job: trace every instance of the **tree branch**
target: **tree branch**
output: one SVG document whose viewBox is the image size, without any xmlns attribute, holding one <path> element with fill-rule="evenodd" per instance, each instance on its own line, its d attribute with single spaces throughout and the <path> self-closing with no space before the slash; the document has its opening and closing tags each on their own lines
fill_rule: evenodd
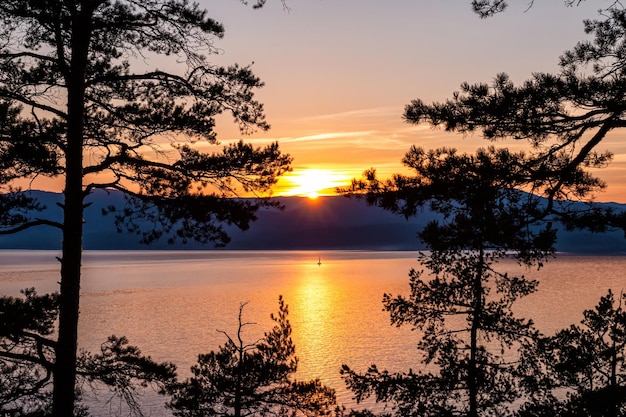
<svg viewBox="0 0 626 417">
<path fill-rule="evenodd" d="M 14 100 L 20 103 L 45 111 L 49 112 L 64 120 L 67 118 L 67 114 L 56 108 L 51 106 L 45 105 L 30 98 L 10 92 L 5 89 L 0 90 L 0 96 L 12 100 Z"/>
<path fill-rule="evenodd" d="M 17 233 L 21 231 L 29 229 L 29 228 L 43 225 L 48 226 L 54 227 L 62 231 L 63 227 L 61 223 L 44 219 L 35 219 L 37 220 L 30 221 L 18 226 L 1 230 L 0 231 L 0 235 L 8 235 Z"/>
</svg>

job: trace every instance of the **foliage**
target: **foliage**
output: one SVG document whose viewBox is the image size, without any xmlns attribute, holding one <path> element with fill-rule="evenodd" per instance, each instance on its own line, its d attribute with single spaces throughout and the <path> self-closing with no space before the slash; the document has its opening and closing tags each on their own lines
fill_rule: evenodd
<svg viewBox="0 0 626 417">
<path fill-rule="evenodd" d="M 542 380 L 542 384 L 538 386 L 531 385 L 529 388 L 535 392 L 535 398 L 523 407 L 519 414 L 523 416 L 546 415 L 557 409 L 562 416 L 593 416 L 614 417 L 626 415 L 626 313 L 623 307 L 626 297 L 623 293 L 616 301 L 611 289 L 602 297 L 595 309 L 584 311 L 581 325 L 573 325 L 558 332 L 553 336 L 540 339 L 530 352 L 524 353 L 529 359 L 525 368 L 532 377 L 529 381 Z"/>
<path fill-rule="evenodd" d="M 288 308 L 281 296 L 279 300 L 279 314 L 270 316 L 275 323 L 272 330 L 265 333 L 263 338 L 253 343 L 245 343 L 242 338 L 242 332 L 245 326 L 252 324 L 243 320 L 242 316 L 245 303 L 240 306 L 237 336 L 233 338 L 224 332 L 228 340 L 218 351 L 199 355 L 197 364 L 191 368 L 193 376 L 171 387 L 172 399 L 169 405 L 176 416 L 186 417 L 211 415 L 216 416 L 332 416 L 338 412 L 334 390 L 323 385 L 319 380 L 305 381 L 292 380 L 292 375 L 296 372 L 298 360 L 295 356 L 295 347 L 291 338 L 292 327 L 287 318 Z"/>
<path fill-rule="evenodd" d="M 626 126 L 624 115 L 625 64 L 624 37 L 626 33 L 626 10 L 616 1 L 602 13 L 599 19 L 584 21 L 585 30 L 592 38 L 578 43 L 571 49 L 560 57 L 560 70 L 554 74 L 536 73 L 526 81 L 516 86 L 505 73 L 497 75 L 492 83 L 463 83 L 460 90 L 445 102 L 428 104 L 417 98 L 405 107 L 404 117 L 411 124 L 427 123 L 451 131 L 465 134 L 479 132 L 486 138 L 492 140 L 508 138 L 528 141 L 532 147 L 530 171 L 543 179 L 538 183 L 533 181 L 533 192 L 543 194 L 551 200 L 583 199 L 606 185 L 589 174 L 588 169 L 606 167 L 613 158 L 612 152 L 599 148 L 607 135 Z M 576 228 L 595 217 L 594 230 L 601 231 L 610 226 L 625 227 L 623 214 L 590 207 L 591 215 L 567 213 L 566 224 Z M 475 2 L 485 7 L 499 7 L 506 2 Z M 605 223 L 602 228 L 598 217 L 602 215 Z"/>
<path fill-rule="evenodd" d="M 403 164 L 414 172 L 414 176 L 396 174 L 388 180 L 379 180 L 374 169 L 366 171 L 364 179 L 354 180 L 351 187 L 342 191 L 350 195 L 365 199 L 368 203 L 407 217 L 418 215 L 421 209 L 426 208 L 443 215 L 447 223 L 432 222 L 418 235 L 434 250 L 473 250 L 478 248 L 511 250 L 522 262 L 531 262 L 541 259 L 550 249 L 554 239 L 554 229 L 543 221 L 545 201 L 533 194 L 521 191 L 531 183 L 539 180 L 528 168 L 529 157 L 523 152 L 515 153 L 505 149 L 488 148 L 478 150 L 475 155 L 458 153 L 455 149 L 447 148 L 426 151 L 422 148 L 412 147 L 403 159 Z"/>
<path fill-rule="evenodd" d="M 51 337 L 55 330 L 55 322 L 58 318 L 59 300 L 58 294 L 39 295 L 31 288 L 22 291 L 23 297 L 0 297 L 0 413 L 11 415 L 36 416 L 50 414 L 52 401 L 50 388 L 53 381 L 52 375 L 55 359 L 55 342 Z M 79 383 L 77 387 L 79 396 L 88 389 L 104 389 L 123 399 L 135 415 L 142 415 L 137 399 L 137 388 L 150 385 L 162 390 L 167 382 L 175 378 L 175 368 L 172 364 L 155 362 L 149 357 L 143 356 L 138 348 L 129 345 L 127 338 L 111 336 L 101 347 L 101 353 L 95 354 L 83 351 L 78 359 L 78 367 Z M 75 411 L 77 415 L 87 413 L 87 408 L 78 405 Z"/>
<path fill-rule="evenodd" d="M 616 128 L 619 124 L 608 109 L 603 116 L 603 108 L 593 108 L 581 116 L 578 111 L 599 99 L 601 95 L 608 92 L 612 87 L 606 85 L 603 94 L 593 83 L 546 74 L 535 74 L 533 79 L 518 87 L 514 86 L 507 76 L 503 74 L 497 77 L 491 86 L 484 84 L 463 84 L 461 92 L 454 95 L 453 99 L 446 102 L 427 105 L 416 99 L 406 108 L 405 117 L 409 122 L 416 123 L 426 122 L 444 126 L 447 130 L 465 133 L 480 129 L 485 137 L 491 139 L 513 137 L 519 139 L 528 139 L 537 151 L 538 155 L 532 167 L 535 172 L 543 174 L 542 182 L 534 186 L 536 191 L 545 191 L 550 197 L 577 199 L 587 194 L 591 189 L 604 187 L 602 182 L 593 178 L 582 169 L 602 167 L 609 162 L 612 156 L 609 152 L 599 154 L 592 151 L 611 129 Z M 585 144 L 579 144 L 590 131 L 596 132 Z M 548 139 L 557 138 L 557 143 L 549 146 Z M 562 189 L 569 185 L 567 194 Z"/>
<path fill-rule="evenodd" d="M 46 388 L 51 382 L 52 367 L 54 355 L 54 342 L 48 338 L 54 330 L 54 321 L 57 317 L 58 309 L 58 296 L 55 294 L 39 296 L 32 288 L 22 291 L 24 298 L 0 297 L 0 382 L 0 411 L 5 412 L 17 410 L 24 415 L 31 415 L 45 411 L 50 404 L 50 393 Z"/>
<path fill-rule="evenodd" d="M 502 12 L 507 9 L 509 3 L 505 0 L 472 0 L 471 5 L 474 12 L 482 18 L 490 17 Z M 580 5 L 584 0 L 564 0 L 563 3 L 569 7 Z M 617 0 L 616 0 L 608 6 L 607 10 L 621 6 L 621 3 Z M 534 0 L 527 0 L 527 7 L 530 9 L 534 4 Z"/>
<path fill-rule="evenodd" d="M 414 176 L 397 175 L 386 181 L 379 181 L 373 170 L 366 172 L 366 180 L 354 181 L 351 193 L 363 193 L 368 202 L 407 216 L 417 215 L 419 209 L 426 207 L 441 214 L 442 220 L 431 221 L 417 236 L 431 249 L 430 254 L 421 253 L 418 259 L 424 270 L 410 272 L 410 293 L 409 297 L 386 294 L 383 299 L 384 308 L 390 313 L 392 325 L 409 325 L 421 334 L 418 348 L 421 353 L 419 371 L 392 373 L 379 370 L 374 364 L 366 373 L 359 373 L 344 365 L 341 373 L 359 402 L 372 395 L 377 401 L 389 403 L 397 416 L 419 415 L 432 416 L 464 414 L 470 416 L 502 415 L 523 393 L 518 367 L 517 351 L 538 336 L 531 321 L 514 317 L 511 308 L 514 301 L 535 291 L 537 282 L 499 270 L 496 265 L 511 254 L 523 265 L 540 265 L 552 252 L 555 232 L 550 225 L 542 222 L 542 201 L 532 194 L 524 193 L 517 188 L 528 183 L 527 158 L 523 153 L 512 153 L 505 149 L 481 149 L 475 155 L 459 154 L 450 148 L 427 151 L 413 147 L 402 161 L 415 172 Z"/>
<path fill-rule="evenodd" d="M 26 194 L 14 189 L 9 188 L 7 193 L 0 194 L 0 228 L 14 228 L 28 222 L 33 213 L 43 210 L 45 207 L 38 203 L 35 199 L 31 198 Z M 38 221 L 43 222 L 40 218 Z"/>
<path fill-rule="evenodd" d="M 257 197 L 267 193 L 278 177 L 290 169 L 291 156 L 281 153 L 276 143 L 260 148 L 241 142 L 215 150 L 218 144 L 215 128 L 217 118 L 228 113 L 243 134 L 268 129 L 262 105 L 253 96 L 263 84 L 247 65 L 216 66 L 210 63 L 209 56 L 218 51 L 213 43 L 224 35 L 224 27 L 189 0 L 3 0 L 0 4 L 0 187 L 12 195 L 1 199 L 0 233 L 7 234 L 42 225 L 57 228 L 63 232 L 59 302 L 59 324 L 53 373 L 53 414 L 58 417 L 70 416 L 74 408 L 83 223 L 86 196 L 95 189 L 116 189 L 126 194 L 126 207 L 109 207 L 105 212 L 114 214 L 119 229 L 137 233 L 145 243 L 167 234 L 170 239 L 195 240 L 223 245 L 229 241 L 222 225 L 231 223 L 245 230 L 259 208 L 277 203 L 262 198 L 254 203 L 232 198 L 246 192 Z M 16 183 L 27 184 L 42 176 L 63 183 L 62 222 L 36 217 L 36 213 L 26 213 L 26 208 L 37 207 L 37 201 L 15 197 Z M 266 0 L 255 0 L 252 7 L 262 7 Z M 153 61 L 163 68 L 149 68 Z"/>
</svg>

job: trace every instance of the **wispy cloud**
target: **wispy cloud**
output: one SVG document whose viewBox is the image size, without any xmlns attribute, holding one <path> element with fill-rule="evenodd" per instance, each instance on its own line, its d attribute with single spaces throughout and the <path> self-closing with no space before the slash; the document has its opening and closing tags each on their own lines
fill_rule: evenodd
<svg viewBox="0 0 626 417">
<path fill-rule="evenodd" d="M 319 141 L 338 139 L 349 138 L 358 138 L 366 136 L 370 136 L 376 134 L 376 131 L 357 131 L 353 132 L 330 132 L 304 136 L 296 137 L 286 137 L 278 139 L 281 142 L 286 142 L 291 143 L 296 142 Z"/>
<path fill-rule="evenodd" d="M 400 118 L 403 108 L 402 106 L 382 106 L 384 107 L 379 107 L 363 109 L 359 109 L 341 112 L 319 115 L 304 117 L 297 120 L 301 121 L 330 120 L 341 120 L 366 117 L 370 118 L 374 116 L 388 117 L 390 116 Z"/>
</svg>

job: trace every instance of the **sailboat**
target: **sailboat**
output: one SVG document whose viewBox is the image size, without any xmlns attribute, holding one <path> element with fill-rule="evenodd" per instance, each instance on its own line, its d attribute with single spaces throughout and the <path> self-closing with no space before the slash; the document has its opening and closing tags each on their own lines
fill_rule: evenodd
<svg viewBox="0 0 626 417">
<path fill-rule="evenodd" d="M 322 262 L 321 264 L 321 257 L 318 257 L 318 263 L 317 261 L 318 266 L 321 266 Z"/>
</svg>

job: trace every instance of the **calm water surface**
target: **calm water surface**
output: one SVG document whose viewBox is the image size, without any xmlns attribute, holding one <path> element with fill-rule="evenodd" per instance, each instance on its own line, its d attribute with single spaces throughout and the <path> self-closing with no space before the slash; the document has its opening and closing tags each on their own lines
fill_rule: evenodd
<svg viewBox="0 0 626 417">
<path fill-rule="evenodd" d="M 277 310 L 278 295 L 282 294 L 288 304 L 299 363 L 299 379 L 319 378 L 337 390 L 341 402 L 349 402 L 350 394 L 345 391 L 338 371 L 343 363 L 364 370 L 371 364 L 394 371 L 416 368 L 416 344 L 419 336 L 406 328 L 390 327 L 388 315 L 382 311 L 381 299 L 384 293 L 408 294 L 408 269 L 418 266 L 415 252 L 372 252 L 350 251 L 312 252 L 302 251 L 86 251 L 84 261 L 79 338 L 81 347 L 94 351 L 111 334 L 126 336 L 146 354 L 159 361 L 172 361 L 178 365 L 180 375 L 187 376 L 198 354 L 215 350 L 226 341 L 220 330 L 235 334 L 239 304 L 247 301 L 243 318 L 256 324 L 245 328 L 244 337 L 252 343 L 272 325 L 268 315 Z M 540 280 L 539 291 L 518 303 L 515 311 L 522 316 L 533 319 L 541 330 L 548 333 L 580 321 L 584 309 L 593 307 L 609 288 L 618 293 L 626 287 L 626 257 L 592 257 L 564 255 L 549 261 L 541 271 L 520 269 L 514 262 L 506 262 L 503 268 Z M 40 293 L 57 290 L 58 272 L 57 253 L 46 251 L 0 251 L 0 294 L 15 295 L 23 288 L 34 286 Z M 158 399 L 146 399 L 148 415 L 162 415 Z"/>
</svg>

